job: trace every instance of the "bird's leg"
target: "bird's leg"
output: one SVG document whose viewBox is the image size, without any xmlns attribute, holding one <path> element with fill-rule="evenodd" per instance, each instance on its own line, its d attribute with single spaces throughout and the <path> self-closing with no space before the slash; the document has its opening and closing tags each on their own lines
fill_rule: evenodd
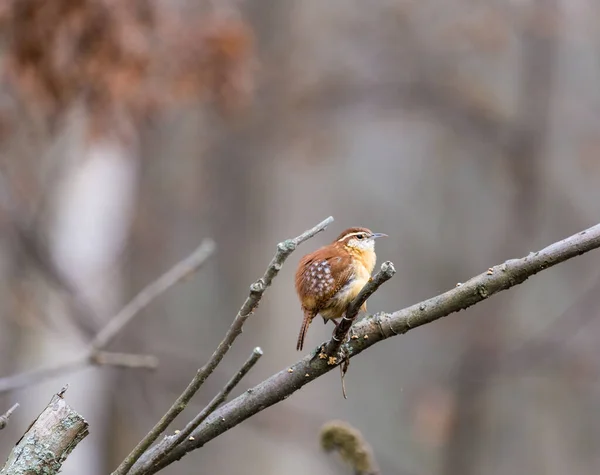
<svg viewBox="0 0 600 475">
<path fill-rule="evenodd" d="M 335 319 L 324 319 L 324 323 L 327 324 L 327 322 L 332 321 L 334 324 L 336 329 L 339 324 L 339 322 Z"/>
</svg>

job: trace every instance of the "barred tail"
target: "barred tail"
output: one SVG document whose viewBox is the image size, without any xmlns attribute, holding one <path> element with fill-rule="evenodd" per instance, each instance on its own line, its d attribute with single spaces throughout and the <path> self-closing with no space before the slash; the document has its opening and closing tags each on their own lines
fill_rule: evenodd
<svg viewBox="0 0 600 475">
<path fill-rule="evenodd" d="M 304 317 L 299 335 L 297 342 L 297 348 L 296 346 L 297 351 L 302 351 L 305 337 L 307 333 L 309 325 L 314 317 L 313 313 L 307 310 L 304 310 Z"/>
</svg>

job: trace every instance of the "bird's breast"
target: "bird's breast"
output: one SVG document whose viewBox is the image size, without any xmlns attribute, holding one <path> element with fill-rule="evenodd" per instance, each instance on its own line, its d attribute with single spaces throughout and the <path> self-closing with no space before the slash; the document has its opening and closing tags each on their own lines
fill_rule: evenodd
<svg viewBox="0 0 600 475">
<path fill-rule="evenodd" d="M 350 302 L 355 299 L 369 279 L 370 275 L 366 270 L 363 272 L 357 272 L 349 279 L 347 283 L 343 286 L 330 298 L 321 314 L 325 319 L 335 319 L 342 316 Z"/>
<path fill-rule="evenodd" d="M 370 274 L 364 270 L 363 272 L 359 271 L 355 273 L 343 287 L 335 294 L 334 298 L 338 300 L 347 304 L 355 298 L 359 293 L 370 278 Z"/>
</svg>

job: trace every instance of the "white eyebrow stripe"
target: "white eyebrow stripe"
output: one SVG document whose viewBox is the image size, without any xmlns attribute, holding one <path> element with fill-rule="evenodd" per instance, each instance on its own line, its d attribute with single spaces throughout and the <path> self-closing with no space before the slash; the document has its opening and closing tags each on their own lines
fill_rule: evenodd
<svg viewBox="0 0 600 475">
<path fill-rule="evenodd" d="M 367 232 L 363 231 L 358 231 L 360 232 L 349 233 L 345 235 L 336 242 L 340 242 L 351 236 L 357 236 L 361 234 L 365 234 Z"/>
</svg>

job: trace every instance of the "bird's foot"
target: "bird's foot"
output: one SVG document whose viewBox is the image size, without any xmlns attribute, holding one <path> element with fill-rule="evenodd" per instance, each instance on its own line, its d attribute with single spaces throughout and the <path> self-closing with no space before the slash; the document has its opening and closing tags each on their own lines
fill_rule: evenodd
<svg viewBox="0 0 600 475">
<path fill-rule="evenodd" d="M 318 347 L 314 350 L 313 350 L 310 361 L 311 362 L 318 358 L 319 359 L 326 359 L 328 358 L 326 352 L 325 354 L 326 344 L 325 342 Z"/>
</svg>

